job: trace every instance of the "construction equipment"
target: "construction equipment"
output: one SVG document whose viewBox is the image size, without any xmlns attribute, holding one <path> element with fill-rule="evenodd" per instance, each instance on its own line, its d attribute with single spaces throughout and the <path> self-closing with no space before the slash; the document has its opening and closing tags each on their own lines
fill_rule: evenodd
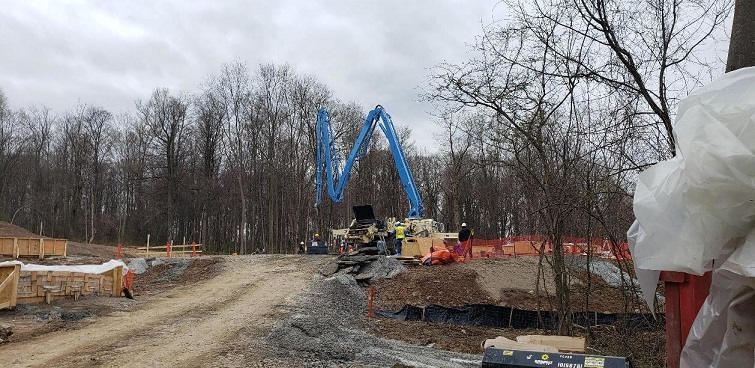
<svg viewBox="0 0 755 368">
<path fill-rule="evenodd" d="M 346 185 L 349 179 L 351 170 L 355 162 L 366 154 L 376 126 L 380 127 L 386 137 L 404 189 L 410 203 L 410 208 L 404 223 L 407 235 L 406 242 L 414 244 L 416 238 L 430 238 L 442 234 L 442 238 L 446 238 L 450 235 L 443 233 L 443 225 L 431 219 L 421 218 L 424 209 L 420 194 L 400 143 L 390 116 L 381 105 L 377 105 L 366 117 L 359 135 L 344 165 L 343 172 L 339 168 L 338 152 L 334 142 L 329 112 L 325 109 L 319 109 L 316 128 L 317 143 L 316 206 L 322 202 L 323 176 L 327 176 L 328 194 L 334 202 L 341 202 Z M 396 218 L 391 217 L 381 221 L 376 218 L 371 205 L 353 206 L 354 219 L 348 228 L 333 230 L 333 236 L 342 238 L 347 246 L 376 246 L 377 241 L 384 241 L 391 249 L 393 240 L 390 235 L 395 227 Z"/>
<path fill-rule="evenodd" d="M 632 366 L 629 360 L 623 357 L 604 356 L 570 353 L 519 350 L 492 348 L 486 348 L 482 362 L 482 367 L 497 368 L 552 367 L 595 368 L 631 368 Z"/>
<path fill-rule="evenodd" d="M 341 236 L 346 244 L 351 245 L 367 245 L 376 246 L 376 243 L 379 239 L 385 241 L 389 236 L 389 230 L 384 221 L 376 218 L 371 205 L 352 206 L 354 217 L 348 229 L 334 230 L 334 236 Z"/>
<path fill-rule="evenodd" d="M 367 153 L 375 127 L 379 125 L 386 137 L 402 183 L 410 203 L 410 208 L 407 218 L 420 218 L 423 211 L 422 201 L 419 192 L 390 117 L 381 106 L 377 105 L 367 116 L 364 122 L 360 133 L 345 163 L 343 171 L 339 171 L 339 162 L 333 136 L 329 113 L 323 108 L 319 110 L 317 121 L 317 161 L 316 184 L 316 206 L 322 202 L 323 170 L 327 176 L 328 193 L 334 202 L 341 202 L 343 198 L 343 192 L 349 179 L 351 170 L 355 162 Z"/>
</svg>

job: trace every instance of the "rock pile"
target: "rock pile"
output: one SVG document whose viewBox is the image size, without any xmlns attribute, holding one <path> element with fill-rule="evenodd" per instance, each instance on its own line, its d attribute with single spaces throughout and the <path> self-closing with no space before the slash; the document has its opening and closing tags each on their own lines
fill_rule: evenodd
<svg viewBox="0 0 755 368">
<path fill-rule="evenodd" d="M 369 283 L 372 279 L 392 278 L 401 273 L 406 271 L 406 267 L 399 261 L 394 258 L 378 255 L 378 248 L 374 247 L 365 247 L 358 250 L 339 256 L 335 262 L 327 264 L 320 269 L 320 273 L 324 276 L 328 276 L 346 274 L 352 275 L 357 282 L 364 283 Z"/>
<path fill-rule="evenodd" d="M 394 275 L 405 266 L 393 258 L 355 252 L 342 257 L 323 268 L 329 268 L 333 275 L 321 279 L 317 276 L 308 292 L 297 297 L 294 304 L 289 307 L 293 313 L 275 324 L 266 340 L 275 350 L 275 359 L 293 359 L 305 361 L 307 367 L 389 367 L 406 366 L 410 367 L 471 368 L 480 366 L 480 356 L 443 351 L 424 346 L 415 346 L 402 342 L 377 338 L 356 327 L 366 319 L 367 295 L 354 276 L 371 274 L 375 277 Z M 353 261 L 357 263 L 346 262 L 338 263 L 338 261 Z M 359 255 L 365 255 L 364 261 Z"/>
<path fill-rule="evenodd" d="M 1 344 L 9 340 L 9 338 L 13 333 L 12 329 L 13 327 L 12 325 L 0 324 L 0 344 Z"/>
</svg>

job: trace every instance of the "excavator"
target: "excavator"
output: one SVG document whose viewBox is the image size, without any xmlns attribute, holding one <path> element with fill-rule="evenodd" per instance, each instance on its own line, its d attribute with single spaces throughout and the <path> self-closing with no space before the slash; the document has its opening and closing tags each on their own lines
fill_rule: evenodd
<svg viewBox="0 0 755 368">
<path fill-rule="evenodd" d="M 424 209 L 419 191 L 390 116 L 380 104 L 369 112 L 363 124 L 359 135 L 345 162 L 343 170 L 339 168 L 338 152 L 334 140 L 330 115 L 326 109 L 322 108 L 318 111 L 316 129 L 317 144 L 316 169 L 316 207 L 322 203 L 323 177 L 327 177 L 327 191 L 333 202 L 342 202 L 345 189 L 355 162 L 366 154 L 376 127 L 380 127 L 387 139 L 403 187 L 407 195 L 410 207 L 404 223 L 408 235 L 402 253 L 415 253 L 422 254 L 425 248 L 429 249 L 433 239 L 455 238 L 455 234 L 444 233 L 443 225 L 431 219 L 423 219 L 422 214 Z M 365 246 L 375 246 L 377 241 L 389 239 L 389 234 L 393 231 L 395 218 L 380 220 L 376 218 L 371 205 L 353 206 L 354 218 L 348 228 L 332 230 L 334 236 L 342 238 L 347 246 L 357 248 Z"/>
</svg>

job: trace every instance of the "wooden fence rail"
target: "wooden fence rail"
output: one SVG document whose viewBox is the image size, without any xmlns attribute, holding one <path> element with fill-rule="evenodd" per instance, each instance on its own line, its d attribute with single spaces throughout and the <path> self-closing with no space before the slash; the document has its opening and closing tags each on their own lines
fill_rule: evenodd
<svg viewBox="0 0 755 368">
<path fill-rule="evenodd" d="M 192 257 L 201 255 L 204 252 L 201 250 L 202 244 L 182 244 L 178 245 L 153 246 L 141 247 L 135 248 L 140 251 L 139 255 L 143 257 L 166 257 L 170 258 L 176 256 L 185 256 L 187 255 Z"/>
<path fill-rule="evenodd" d="M 40 260 L 46 256 L 59 256 L 66 257 L 67 253 L 67 239 L 39 238 L 5 237 L 0 237 L 0 255 L 7 256 L 14 258 L 27 257 L 38 257 Z"/>
</svg>

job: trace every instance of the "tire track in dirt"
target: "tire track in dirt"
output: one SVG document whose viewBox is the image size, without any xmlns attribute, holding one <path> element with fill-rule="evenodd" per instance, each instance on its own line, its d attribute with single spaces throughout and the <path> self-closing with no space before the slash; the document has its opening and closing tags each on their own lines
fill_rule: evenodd
<svg viewBox="0 0 755 368">
<path fill-rule="evenodd" d="M 196 285 L 179 287 L 139 309 L 105 317 L 90 325 L 78 330 L 56 332 L 16 344 L 10 344 L 0 348 L 0 355 L 11 356 L 10 366 L 170 366 L 196 366 L 209 355 L 224 350 L 241 329 L 269 329 L 288 297 L 298 294 L 308 285 L 319 261 L 301 263 L 303 259 L 280 256 L 250 257 L 227 257 L 222 273 L 216 277 Z"/>
</svg>

